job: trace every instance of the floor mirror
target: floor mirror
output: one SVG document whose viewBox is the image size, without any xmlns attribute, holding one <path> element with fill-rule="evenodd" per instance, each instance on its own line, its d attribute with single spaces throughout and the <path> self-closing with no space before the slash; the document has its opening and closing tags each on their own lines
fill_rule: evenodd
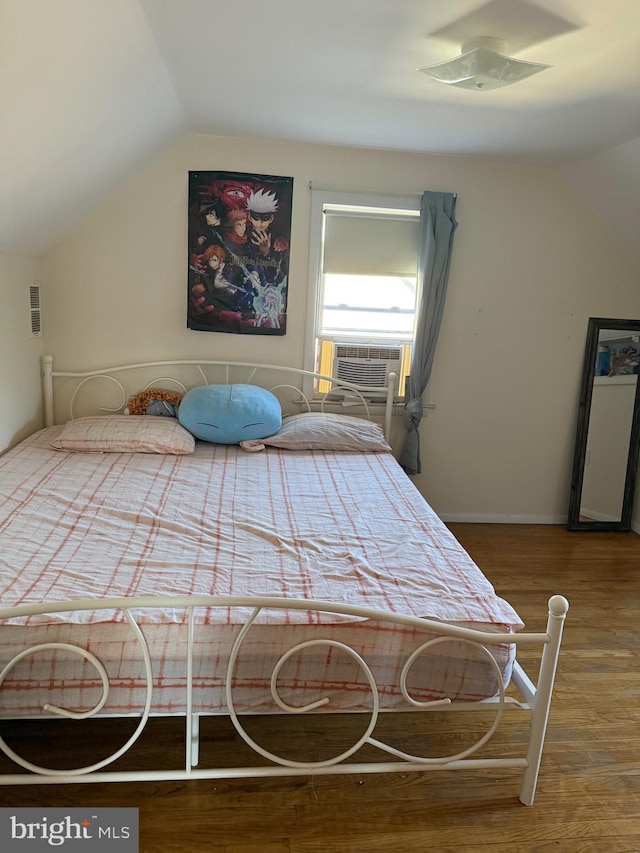
<svg viewBox="0 0 640 853">
<path fill-rule="evenodd" d="M 626 531 L 630 530 L 639 453 L 640 429 L 640 390 L 638 373 L 640 366 L 640 320 L 590 318 L 588 326 L 571 484 L 568 524 L 568 530 Z"/>
</svg>

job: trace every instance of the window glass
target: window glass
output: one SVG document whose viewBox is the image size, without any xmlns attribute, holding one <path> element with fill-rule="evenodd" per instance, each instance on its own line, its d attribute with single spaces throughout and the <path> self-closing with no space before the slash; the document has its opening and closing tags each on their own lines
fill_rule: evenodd
<svg viewBox="0 0 640 853">
<path fill-rule="evenodd" d="M 411 339 L 413 334 L 416 298 L 416 277 L 330 274 L 324 274 L 323 279 L 323 296 L 320 315 L 319 335 L 333 337 L 341 333 L 366 339 L 406 341 Z"/>
</svg>

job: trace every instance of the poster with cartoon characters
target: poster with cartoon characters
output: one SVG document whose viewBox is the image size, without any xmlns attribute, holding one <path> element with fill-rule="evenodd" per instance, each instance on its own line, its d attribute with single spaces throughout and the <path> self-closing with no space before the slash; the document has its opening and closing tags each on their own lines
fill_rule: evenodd
<svg viewBox="0 0 640 853">
<path fill-rule="evenodd" d="M 220 171 L 189 172 L 188 270 L 188 294 L 187 325 L 191 330 L 249 334 L 284 335 L 286 331 L 287 298 L 293 178 Z"/>
</svg>

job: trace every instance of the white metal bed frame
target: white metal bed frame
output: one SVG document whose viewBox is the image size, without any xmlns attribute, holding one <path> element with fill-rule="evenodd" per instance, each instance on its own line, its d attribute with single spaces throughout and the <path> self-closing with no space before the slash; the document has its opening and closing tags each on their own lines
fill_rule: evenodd
<svg viewBox="0 0 640 853">
<path fill-rule="evenodd" d="M 84 610 L 121 609 L 138 641 L 146 675 L 146 701 L 137 727 L 126 743 L 111 755 L 91 765 L 62 770 L 36 765 L 16 753 L 0 734 L 0 749 L 17 765 L 29 772 L 0 774 L 0 785 L 26 785 L 120 781 L 234 778 L 445 770 L 520 769 L 523 773 L 519 797 L 526 806 L 534 801 L 568 601 L 556 594 L 549 601 L 545 633 L 489 633 L 429 620 L 329 602 L 257 597 L 177 596 L 168 598 L 109 598 L 0 608 L 0 620 L 31 615 Z M 271 674 L 272 699 L 284 714 L 302 714 L 320 710 L 331 702 L 326 696 L 300 708 L 284 703 L 278 692 L 278 675 L 289 658 L 310 645 L 334 646 L 354 659 L 367 679 L 371 692 L 370 721 L 363 735 L 341 754 L 317 761 L 299 761 L 267 751 L 246 732 L 234 705 L 232 679 L 242 644 L 258 615 L 266 608 L 301 610 L 343 615 L 406 626 L 433 634 L 403 661 L 399 687 L 408 709 L 464 711 L 490 707 L 495 709 L 494 721 L 476 743 L 455 754 L 443 757 L 425 757 L 404 752 L 373 736 L 380 712 L 378 687 L 366 661 L 357 651 L 342 643 L 320 638 L 296 644 L 280 657 Z M 134 612 L 170 606 L 186 609 L 188 630 L 186 658 L 186 720 L 183 767 L 170 770 L 147 771 L 104 770 L 134 745 L 152 713 L 153 681 L 149 647 Z M 193 711 L 193 645 L 196 610 L 219 607 L 250 607 L 251 615 L 239 630 L 226 669 L 225 692 L 229 715 L 237 732 L 255 753 L 272 762 L 269 766 L 223 767 L 199 767 L 199 714 Z M 499 690 L 496 696 L 479 702 L 419 701 L 411 696 L 406 681 L 414 663 L 430 646 L 453 638 L 476 646 L 495 668 Z M 275 366 L 188 360 L 138 363 L 102 370 L 80 372 L 54 371 L 50 355 L 43 359 L 43 380 L 46 424 L 54 424 L 53 381 L 56 377 L 74 378 L 78 383 L 71 397 L 71 417 L 79 389 L 90 379 L 107 377 L 117 385 L 122 396 L 122 408 L 128 399 L 125 385 L 111 375 L 133 370 L 173 366 L 195 366 L 201 382 L 207 383 L 206 367 L 224 367 L 228 382 L 232 370 L 249 370 L 251 382 L 257 370 L 287 371 L 307 380 L 319 376 L 308 371 Z M 529 712 L 529 732 L 525 751 L 520 757 L 487 758 L 473 757 L 496 731 L 507 706 Z M 47 643 L 25 648 L 0 670 L 0 687 L 19 660 L 44 650 L 60 648 L 83 657 L 95 667 L 103 684 L 102 697 L 93 708 L 83 713 L 47 704 L 42 709 L 51 716 L 79 719 L 100 717 L 109 693 L 109 677 L 102 663 L 89 650 L 70 644 Z M 506 696 L 498 666 L 488 647 L 497 643 L 539 647 L 541 654 L 537 683 L 533 682 L 516 659 L 511 681 L 521 697 Z M 392 758 L 377 762 L 349 761 L 366 743 Z M 385 391 L 384 431 L 389 436 L 393 401 L 393 377 Z M 295 390 L 297 404 L 309 408 L 315 404 L 295 385 L 277 385 Z M 342 382 L 338 383 L 359 395 L 365 389 Z M 149 382 L 147 388 L 168 378 L 164 377 Z M 362 403 L 367 415 L 369 408 L 364 397 Z M 326 397 L 318 404 L 324 408 Z"/>
<path fill-rule="evenodd" d="M 349 391 L 356 406 L 367 418 L 371 418 L 372 412 L 383 407 L 382 424 L 385 437 L 389 439 L 393 414 L 396 373 L 389 374 L 387 386 L 379 387 L 361 386 L 312 371 L 287 366 L 201 359 L 197 360 L 183 359 L 133 363 L 88 371 L 53 371 L 53 356 L 45 355 L 42 360 L 43 395 L 45 426 L 55 425 L 53 378 L 64 378 L 78 380 L 70 400 L 68 411 L 69 418 L 73 419 L 76 415 L 74 406 L 78 395 L 83 387 L 92 380 L 105 379 L 114 384 L 121 395 L 120 405 L 113 407 L 101 407 L 101 411 L 113 413 L 124 409 L 129 395 L 126 386 L 116 377 L 124 373 L 160 368 L 193 368 L 202 385 L 214 381 L 207 377 L 206 370 L 222 372 L 223 384 L 228 384 L 232 381 L 251 384 L 259 372 L 267 373 L 271 372 L 289 374 L 297 378 L 298 386 L 285 382 L 269 386 L 272 392 L 290 388 L 300 397 L 295 402 L 307 411 L 315 407 L 324 410 L 332 405 L 331 394 L 338 389 Z M 160 376 L 149 380 L 141 391 L 163 382 L 176 384 L 184 393 L 189 389 L 183 382 L 171 376 Z M 320 380 L 330 384 L 330 390 L 323 394 L 315 393 L 314 384 Z M 377 406 L 367 398 L 372 393 L 380 400 Z M 333 405 L 344 410 L 344 404 L 334 400 Z M 353 411 L 353 401 L 346 411 Z"/>
</svg>

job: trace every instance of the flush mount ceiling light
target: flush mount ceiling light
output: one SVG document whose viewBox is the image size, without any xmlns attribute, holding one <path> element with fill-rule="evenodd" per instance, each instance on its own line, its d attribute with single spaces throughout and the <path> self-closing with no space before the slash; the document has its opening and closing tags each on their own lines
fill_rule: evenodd
<svg viewBox="0 0 640 853">
<path fill-rule="evenodd" d="M 486 91 L 514 84 L 551 66 L 519 60 L 503 55 L 507 44 L 501 39 L 490 37 L 479 37 L 463 44 L 461 55 L 447 61 L 417 69 L 438 81 L 461 88 Z"/>
</svg>

